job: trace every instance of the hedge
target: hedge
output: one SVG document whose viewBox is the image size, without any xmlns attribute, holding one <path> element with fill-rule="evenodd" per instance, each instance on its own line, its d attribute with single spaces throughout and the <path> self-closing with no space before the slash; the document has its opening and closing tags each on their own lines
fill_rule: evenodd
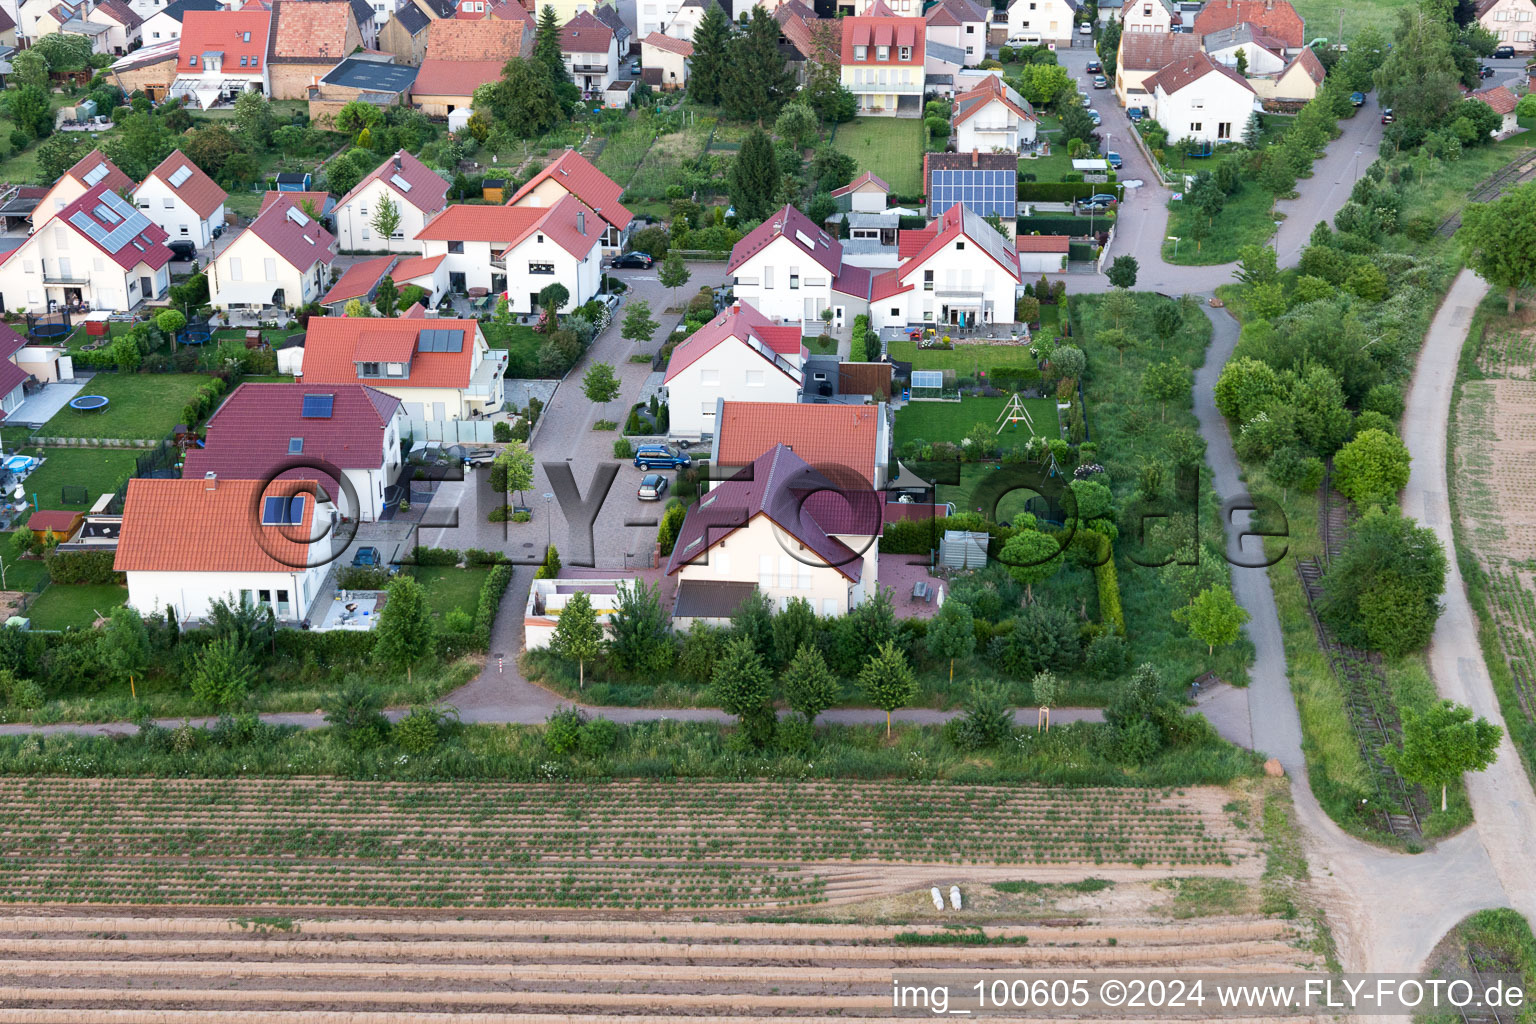
<svg viewBox="0 0 1536 1024">
<path fill-rule="evenodd" d="M 990 368 L 989 377 L 994 386 L 1006 389 L 1017 389 L 1025 386 L 1041 384 L 1044 375 L 1038 368 L 1018 365 L 1000 365 Z"/>
<path fill-rule="evenodd" d="M 480 650 L 489 650 L 491 631 L 503 597 L 513 577 L 513 566 L 506 564 L 499 564 L 491 569 L 481 587 L 474 625 L 476 646 Z"/>
<path fill-rule="evenodd" d="M 1021 217 L 1016 222 L 1017 234 L 1027 235 L 1037 233 L 1044 235 L 1067 235 L 1073 237 L 1088 237 L 1091 232 L 1108 229 L 1115 220 L 1111 217 L 1101 214 L 1092 218 L 1063 215 L 1057 216 L 1039 216 Z"/>
<path fill-rule="evenodd" d="M 301 661 L 310 654 L 323 667 L 344 663 L 367 662 L 372 660 L 377 638 L 372 632 L 334 631 L 321 632 L 306 630 L 278 629 L 273 635 L 274 652 L 278 655 Z"/>
<path fill-rule="evenodd" d="M 870 360 L 869 335 L 869 318 L 867 314 L 860 314 L 855 316 L 852 324 L 849 362 L 865 362 Z"/>
<path fill-rule="evenodd" d="M 1102 564 L 1094 568 L 1101 621 L 1107 625 L 1112 625 L 1121 636 L 1126 636 L 1126 630 L 1116 567 L 1112 556 L 1105 559 Z"/>
<path fill-rule="evenodd" d="M 54 551 L 44 557 L 51 582 L 63 584 L 124 584 L 126 580 L 125 574 L 113 571 L 114 552 L 62 552 Z"/>
<path fill-rule="evenodd" d="M 417 545 L 412 552 L 412 563 L 419 566 L 456 566 L 461 559 L 461 552 L 455 549 L 436 548 Z"/>
<path fill-rule="evenodd" d="M 1124 186 L 1118 183 L 1066 182 L 1034 182 L 1018 181 L 1017 186 L 1017 199 L 1022 202 L 1066 202 L 1099 194 L 1111 194 L 1122 200 L 1124 196 Z"/>
<path fill-rule="evenodd" d="M 893 554 L 927 554 L 936 549 L 944 532 L 949 529 L 960 529 L 975 532 L 977 528 L 971 519 L 951 525 L 949 516 L 939 516 L 932 519 L 900 520 L 887 524 L 879 543 L 879 552 Z M 988 522 L 981 527 L 990 535 L 989 555 L 995 558 L 1014 531 L 999 524 Z"/>
</svg>

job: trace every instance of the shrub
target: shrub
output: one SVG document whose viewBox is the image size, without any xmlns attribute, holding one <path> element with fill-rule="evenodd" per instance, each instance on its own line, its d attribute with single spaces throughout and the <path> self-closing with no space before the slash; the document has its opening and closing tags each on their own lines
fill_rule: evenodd
<svg viewBox="0 0 1536 1024">
<path fill-rule="evenodd" d="M 359 752 L 381 744 L 389 730 L 389 724 L 381 712 L 382 699 L 374 689 L 355 676 L 348 676 L 341 689 L 323 699 L 321 705 L 325 721 L 334 728 L 339 739 L 350 749 Z"/>
<path fill-rule="evenodd" d="M 113 571 L 114 554 L 110 552 L 65 552 L 51 551 L 44 557 L 51 582 L 63 584 L 94 584 L 125 583 L 125 575 Z"/>
<path fill-rule="evenodd" d="M 383 590 L 388 584 L 388 573 L 385 569 L 362 567 L 347 567 L 340 571 L 337 578 L 337 588 L 348 590 Z"/>
<path fill-rule="evenodd" d="M 1086 666 L 1095 676 L 1102 679 L 1112 678 L 1124 670 L 1128 656 L 1128 649 L 1124 637 L 1110 629 L 1098 635 L 1089 643 L 1086 654 Z"/>
<path fill-rule="evenodd" d="M 421 705 L 416 705 L 392 727 L 390 735 L 394 743 L 408 753 L 425 754 L 437 745 L 441 737 L 444 715 L 437 708 Z"/>
<path fill-rule="evenodd" d="M 418 545 L 413 549 L 412 556 L 413 563 L 420 566 L 455 566 L 461 561 L 461 552 L 455 549 L 437 548 Z"/>
<path fill-rule="evenodd" d="M 626 460 L 633 458 L 635 451 L 633 444 L 628 438 L 620 437 L 613 442 L 612 447 L 612 454 L 615 459 Z"/>
<path fill-rule="evenodd" d="M 612 750 L 617 743 L 620 733 L 619 727 L 612 721 L 606 718 L 593 718 L 581 727 L 578 743 L 579 749 L 584 756 L 598 758 Z"/>
<path fill-rule="evenodd" d="M 508 561 L 507 557 L 504 553 L 471 548 L 464 551 L 464 559 L 467 565 L 473 566 L 502 564 Z"/>
<path fill-rule="evenodd" d="M 667 506 L 664 512 L 658 530 L 658 538 L 661 554 L 670 555 L 674 548 L 682 523 L 686 516 L 686 507 L 680 502 L 675 500 Z"/>
<path fill-rule="evenodd" d="M 191 690 L 199 702 L 214 709 L 234 708 L 243 702 L 255 677 L 255 670 L 246 649 L 232 637 L 227 636 L 215 640 L 207 645 L 195 656 L 189 682 Z"/>
<path fill-rule="evenodd" d="M 496 442 L 505 443 L 509 442 L 513 440 L 513 429 L 510 423 L 503 421 L 496 421 L 493 426 L 493 437 Z"/>
<path fill-rule="evenodd" d="M 544 744 L 550 752 L 558 756 L 565 756 L 577 750 L 579 745 L 582 731 L 586 721 L 585 715 L 579 710 L 561 706 L 546 721 L 544 736 Z"/>
<path fill-rule="evenodd" d="M 1001 688 L 994 683 L 978 683 L 972 689 L 965 704 L 963 715 L 951 720 L 945 727 L 945 739 L 961 750 L 978 750 L 996 746 L 1010 737 L 1013 730 L 1012 710 Z"/>
</svg>

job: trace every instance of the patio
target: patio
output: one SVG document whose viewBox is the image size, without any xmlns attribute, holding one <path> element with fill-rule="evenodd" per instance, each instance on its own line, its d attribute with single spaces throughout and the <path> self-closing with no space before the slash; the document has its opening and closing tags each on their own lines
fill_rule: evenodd
<svg viewBox="0 0 1536 1024">
<path fill-rule="evenodd" d="M 325 618 L 312 628 L 318 631 L 370 631 L 376 623 L 379 611 L 387 599 L 386 595 L 379 591 L 354 591 L 340 590 L 335 592 L 329 606 L 325 611 Z M 319 609 L 311 607 L 311 619 Z"/>
<path fill-rule="evenodd" d="M 933 618 L 942 606 L 947 590 L 947 583 L 932 576 L 929 568 L 930 560 L 927 555 L 890 555 L 880 556 L 878 564 L 878 584 L 893 589 L 893 605 L 895 614 L 899 617 L 925 619 Z M 934 591 L 932 600 L 914 598 L 914 586 L 920 583 Z"/>
<path fill-rule="evenodd" d="M 70 401 L 83 392 L 87 381 L 77 381 L 47 383 L 26 398 L 18 408 L 6 417 L 6 423 L 14 425 L 41 425 L 46 423 L 66 407 Z"/>
</svg>

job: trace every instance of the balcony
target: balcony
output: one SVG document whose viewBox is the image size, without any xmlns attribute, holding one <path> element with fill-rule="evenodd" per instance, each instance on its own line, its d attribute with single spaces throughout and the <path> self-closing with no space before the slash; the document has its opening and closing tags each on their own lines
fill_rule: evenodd
<svg viewBox="0 0 1536 1024">
<path fill-rule="evenodd" d="M 979 288 L 975 289 L 948 287 L 939 287 L 934 290 L 935 297 L 940 301 L 951 305 L 962 304 L 967 304 L 971 305 L 980 304 L 985 297 L 985 291 Z"/>
<path fill-rule="evenodd" d="M 923 83 L 878 83 L 856 82 L 848 85 L 849 90 L 856 95 L 903 95 L 922 94 L 925 87 Z"/>
<path fill-rule="evenodd" d="M 44 268 L 42 274 L 44 283 L 52 285 L 82 286 L 91 284 L 89 276 L 75 272 L 64 274 L 55 269 Z"/>
<path fill-rule="evenodd" d="M 573 74 L 586 74 L 603 75 L 611 73 L 612 69 L 606 64 L 578 64 L 570 65 Z"/>
<path fill-rule="evenodd" d="M 509 360 L 509 354 L 504 350 L 490 350 L 475 368 L 464 393 L 467 398 L 485 401 L 497 398 L 499 388 Z"/>
</svg>

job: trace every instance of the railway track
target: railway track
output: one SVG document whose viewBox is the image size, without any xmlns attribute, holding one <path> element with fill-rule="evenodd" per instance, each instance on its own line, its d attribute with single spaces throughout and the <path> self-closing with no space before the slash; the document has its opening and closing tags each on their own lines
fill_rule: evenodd
<svg viewBox="0 0 1536 1024">
<path fill-rule="evenodd" d="M 1520 182 L 1536 168 L 1536 159 L 1532 155 L 1532 151 L 1528 150 L 1483 181 L 1469 196 L 1467 203 L 1486 202 L 1498 198 L 1504 190 Z M 1463 203 L 1438 226 L 1437 233 L 1444 237 L 1452 237 L 1460 224 Z"/>
<path fill-rule="evenodd" d="M 1459 1006 L 1459 1013 L 1464 1024 L 1512 1024 L 1516 1018 L 1508 1013 L 1501 1014 L 1498 1007 L 1472 1008 Z M 1484 975 L 1478 964 L 1480 950 L 1469 944 L 1466 953 L 1467 964 L 1479 991 L 1486 991 L 1488 987 L 1485 982 Z"/>
</svg>

